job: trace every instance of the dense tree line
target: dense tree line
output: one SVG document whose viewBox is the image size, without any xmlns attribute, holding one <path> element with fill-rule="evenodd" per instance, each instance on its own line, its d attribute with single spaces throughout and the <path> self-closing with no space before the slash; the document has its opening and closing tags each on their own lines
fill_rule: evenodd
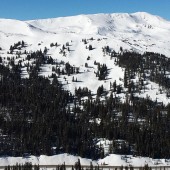
<svg viewBox="0 0 170 170">
<path fill-rule="evenodd" d="M 11 45 L 9 51 L 10 49 L 10 54 L 12 54 L 14 50 L 20 50 L 24 47 L 26 47 L 26 43 L 24 41 L 20 41 L 16 43 L 13 44 L 15 45 Z"/>
<path fill-rule="evenodd" d="M 35 170 L 39 170 L 40 168 L 40 166 L 35 164 L 36 165 L 31 165 L 33 164 L 28 162 L 24 164 L 18 164 L 18 163 L 15 165 L 9 166 L 11 165 L 5 166 L 5 170 L 30 170 L 34 169 Z M 80 159 L 78 159 L 78 161 L 74 163 L 73 161 L 72 164 L 72 168 L 70 169 L 75 170 L 80 170 L 84 169 L 84 166 L 81 165 Z M 55 169 L 56 170 L 65 170 L 69 168 L 67 167 L 66 166 L 65 161 L 62 165 L 57 165 Z M 91 161 L 90 164 L 88 168 L 90 170 L 98 170 L 102 168 L 98 165 L 99 166 L 94 166 Z M 132 166 L 127 167 L 129 166 L 120 166 L 119 169 L 121 170 L 125 169 L 126 170 L 134 170 L 134 167 Z M 140 168 L 140 170 L 149 170 L 153 169 L 146 164 L 145 166 Z M 87 165 L 86 168 L 87 170 Z M 117 169 L 116 167 L 115 169 Z"/>
<path fill-rule="evenodd" d="M 39 165 L 32 165 L 32 164 L 27 162 L 27 163 L 20 165 L 22 164 L 18 164 L 10 166 L 10 165 L 5 167 L 5 170 L 30 170 L 34 169 L 35 170 L 39 170 L 39 168 L 40 170 Z"/>
<path fill-rule="evenodd" d="M 96 74 L 96 78 L 97 76 L 99 80 L 106 80 L 108 74 L 108 70 L 106 64 L 99 65 L 101 64 L 99 62 L 97 69 L 98 67 L 98 70 Z"/>
<path fill-rule="evenodd" d="M 62 86 L 55 75 L 53 78 L 52 84 L 49 79 L 38 76 L 40 62 L 35 64 L 29 71 L 29 79 L 21 79 L 21 66 L 13 64 L 11 69 L 10 69 L 0 64 L 0 92 L 0 102 L 1 112 L 0 127 L 2 131 L 1 137 L 2 139 L 0 145 L 0 154 L 2 155 L 6 154 L 16 156 L 22 155 L 24 153 L 30 153 L 35 155 L 44 154 L 50 155 L 54 153 L 52 147 L 56 146 L 55 153 L 67 152 L 73 154 L 77 153 L 89 157 L 94 157 L 97 151 L 94 145 L 93 139 L 89 132 L 87 132 L 85 126 L 88 122 L 81 122 L 77 113 L 77 107 L 75 106 L 74 112 L 69 109 L 69 103 L 73 103 L 73 96 L 70 92 L 63 90 Z M 86 141 L 82 139 L 86 137 Z"/>
<path fill-rule="evenodd" d="M 151 53 L 139 54 L 132 52 L 122 52 L 118 54 L 113 53 L 108 46 L 104 51 L 113 58 L 115 58 L 115 63 L 121 67 L 125 68 L 124 83 L 124 88 L 114 82 L 110 84 L 110 93 L 106 92 L 103 86 L 98 87 L 96 98 L 92 97 L 94 95 L 86 87 L 75 89 L 75 95 L 64 89 L 58 78 L 62 73 L 59 69 L 59 63 L 46 54 L 46 48 L 43 52 L 40 50 L 26 55 L 28 61 L 33 60 L 33 64 L 27 63 L 25 65 L 29 74 L 29 78 L 21 78 L 23 65 L 19 62 L 15 63 L 13 58 L 9 59 L 7 67 L 1 63 L 0 68 L 0 155 L 22 156 L 25 152 L 35 155 L 45 154 L 50 155 L 66 152 L 94 159 L 101 158 L 105 155 L 102 146 L 96 146 L 99 138 L 106 138 L 112 141 L 109 147 L 109 153 L 130 154 L 144 156 L 149 156 L 155 158 L 170 158 L 170 150 L 166 149 L 170 147 L 170 105 L 166 106 L 156 101 L 152 101 L 149 97 L 147 99 L 136 97 L 135 93 L 145 88 L 147 79 L 156 82 L 168 92 L 170 83 L 168 75 L 170 71 L 169 59 L 162 55 Z M 43 64 L 51 64 L 55 65 L 51 79 L 39 76 Z M 107 66 L 99 64 L 97 75 L 100 80 L 105 80 L 108 74 Z M 64 66 L 64 74 L 75 74 L 79 73 L 79 69 L 71 66 L 69 63 L 62 63 Z M 117 95 L 121 93 L 126 88 L 128 92 L 125 102 L 121 102 Z M 138 84 L 134 83 L 132 79 L 138 74 L 140 78 Z M 87 97 L 86 101 L 83 97 Z M 97 118 L 100 122 L 96 121 Z"/>
<path fill-rule="evenodd" d="M 163 55 L 151 52 L 147 52 L 142 55 L 134 52 L 122 52 L 124 53 L 118 55 L 116 58 L 117 58 L 116 63 L 121 67 L 127 68 L 126 69 L 125 81 L 127 84 L 127 80 L 129 82 L 133 79 L 138 75 L 139 75 L 139 82 L 141 86 L 143 86 L 142 83 L 144 81 L 149 80 L 154 82 L 158 84 L 166 90 L 167 94 L 169 94 L 170 84 L 170 77 L 169 79 L 170 71 L 170 59 Z"/>
</svg>

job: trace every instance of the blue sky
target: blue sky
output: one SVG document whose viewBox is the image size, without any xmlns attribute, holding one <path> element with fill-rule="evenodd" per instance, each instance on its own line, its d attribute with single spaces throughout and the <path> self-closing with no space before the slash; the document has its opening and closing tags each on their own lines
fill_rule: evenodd
<svg viewBox="0 0 170 170">
<path fill-rule="evenodd" d="M 166 19 L 170 20 L 170 0 L 1 0 L 0 5 L 0 18 L 9 18 L 22 20 L 26 20 L 42 18 L 52 18 L 65 16 L 69 16 L 81 14 L 107 13 L 125 12 L 130 13 L 141 11 L 144 12 L 148 12 L 152 14 L 158 15 Z"/>
</svg>

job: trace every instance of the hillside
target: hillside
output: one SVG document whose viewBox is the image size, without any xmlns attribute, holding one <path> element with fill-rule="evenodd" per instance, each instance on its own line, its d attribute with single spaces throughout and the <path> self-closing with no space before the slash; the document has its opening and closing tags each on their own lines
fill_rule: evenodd
<svg viewBox="0 0 170 170">
<path fill-rule="evenodd" d="M 142 12 L 130 14 L 125 13 L 115 14 L 82 15 L 69 17 L 37 20 L 23 21 L 4 19 L 0 19 L 0 120 L 0 155 L 21 156 L 25 153 L 29 153 L 33 155 L 52 155 L 64 153 L 68 153 L 92 159 L 102 159 L 109 154 L 127 154 L 129 155 L 168 159 L 170 155 L 170 151 L 165 150 L 170 147 L 169 143 L 170 129 L 169 124 L 170 116 L 170 22 L 157 16 Z M 101 139 L 109 141 L 106 147 Z"/>
<path fill-rule="evenodd" d="M 89 69 L 83 67 L 87 62 L 91 68 L 94 61 L 106 64 L 111 71 L 109 77 L 112 81 L 116 80 L 119 84 L 119 78 L 123 78 L 124 73 L 121 68 L 115 67 L 113 62 L 111 62 L 107 56 L 103 57 L 102 47 L 108 46 L 115 51 L 119 52 L 121 46 L 125 50 L 127 50 L 142 53 L 146 51 L 160 53 L 169 57 L 170 51 L 170 40 L 168 39 L 170 31 L 170 22 L 163 19 L 157 16 L 142 12 L 131 14 L 107 14 L 85 15 L 61 18 L 27 21 L 22 21 L 1 19 L 0 23 L 0 32 L 1 40 L 0 45 L 2 49 L 1 55 L 3 58 L 3 52 L 6 57 L 6 53 L 9 49 L 10 45 L 23 40 L 29 45 L 23 50 L 32 51 L 41 49 L 42 51 L 46 46 L 48 49 L 48 55 L 55 59 L 62 60 L 76 66 L 81 68 L 84 74 L 78 75 L 78 79 L 83 83 L 74 84 L 76 83 L 70 83 L 67 88 L 73 92 L 75 87 L 82 87 L 86 86 L 91 90 L 95 92 L 97 89 L 103 82 L 95 81 L 89 83 L 91 84 L 85 83 L 90 79 L 96 80 L 94 75 L 90 74 L 87 70 L 94 71 L 95 68 Z M 70 51 L 66 53 L 66 57 L 63 57 L 63 53 L 59 53 L 63 45 L 67 43 L 70 43 Z M 81 44 L 82 39 L 89 39 L 92 38 L 95 40 L 89 40 L 87 45 Z M 57 42 L 60 46 L 57 48 L 50 48 L 50 44 Z M 90 51 L 84 48 L 90 44 L 93 46 L 94 50 Z M 160 96 L 161 100 L 160 101 L 167 103 L 164 96 Z M 49 70 L 44 72 L 45 75 L 51 74 Z M 109 83 L 106 82 L 104 86 L 108 89 Z M 156 100 L 156 96 L 151 93 L 152 98 Z M 89 55 L 91 61 L 86 61 Z M 118 72 L 121 75 L 117 75 Z"/>
</svg>

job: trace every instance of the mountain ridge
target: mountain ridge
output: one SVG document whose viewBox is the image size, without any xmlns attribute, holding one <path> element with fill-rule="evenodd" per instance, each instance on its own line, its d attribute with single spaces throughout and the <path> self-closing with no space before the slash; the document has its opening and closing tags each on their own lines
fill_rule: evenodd
<svg viewBox="0 0 170 170">
<path fill-rule="evenodd" d="M 135 13 L 130 13 L 132 14 L 124 13 L 117 13 L 107 14 L 101 13 L 102 14 L 85 15 L 81 15 L 65 17 L 53 18 L 46 19 L 42 19 L 26 21 L 26 23 L 30 23 L 35 26 L 43 26 L 43 24 L 49 24 L 49 26 L 55 24 L 56 27 L 58 23 L 59 24 L 64 23 L 66 22 L 66 26 L 77 24 L 84 24 L 85 26 L 89 24 L 92 24 L 89 26 L 96 25 L 96 23 L 98 27 L 106 27 L 108 23 L 110 27 L 110 24 L 113 28 L 115 24 L 121 24 L 116 22 L 118 22 L 118 20 L 124 21 L 125 18 L 126 20 L 132 22 L 132 24 L 137 23 L 135 24 L 142 23 L 142 22 L 147 24 L 148 20 L 152 22 L 155 21 L 151 25 L 153 24 L 157 26 L 158 26 L 156 22 L 159 22 L 159 27 L 161 23 L 163 27 L 164 25 L 163 21 L 164 22 L 168 24 L 168 28 L 170 29 L 170 22 L 160 17 L 152 15 L 148 13 L 143 12 L 139 12 Z M 71 20 L 71 23 L 68 21 Z M 125 23 L 124 23 L 125 25 L 127 24 Z M 114 25 L 111 25 L 112 24 Z M 71 27 L 70 28 L 71 30 Z"/>
<path fill-rule="evenodd" d="M 7 36 L 16 36 L 17 40 L 19 35 L 23 36 L 27 39 L 32 39 L 34 42 L 34 38 L 39 39 L 43 39 L 43 37 L 53 36 L 55 34 L 64 37 L 68 37 L 79 36 L 83 37 L 88 36 L 101 36 L 116 40 L 121 41 L 133 49 L 137 49 L 138 52 L 151 51 L 164 54 L 170 57 L 170 39 L 168 38 L 170 33 L 170 21 L 164 19 L 158 16 L 155 16 L 145 12 L 129 13 L 123 13 L 103 14 L 105 13 L 98 14 L 80 15 L 76 16 L 62 17 L 57 18 L 43 19 L 23 21 L 8 19 L 0 19 L 0 32 L 5 34 Z M 134 45 L 132 45 L 137 43 L 138 47 Z"/>
<path fill-rule="evenodd" d="M 148 19 L 152 20 L 152 22 L 154 21 L 159 21 L 159 27 L 161 23 L 161 22 L 165 22 L 168 26 L 169 30 L 170 28 L 170 21 L 164 19 L 158 16 L 154 15 L 144 12 L 138 12 L 134 13 L 106 13 L 108 14 L 102 13 L 96 14 L 80 15 L 64 17 L 50 18 L 44 19 L 28 20 L 24 21 L 13 19 L 8 19 L 0 18 L 0 23 L 2 24 L 6 24 L 5 27 L 3 27 L 6 29 L 8 25 L 7 24 L 11 24 L 14 26 L 18 24 L 26 24 L 27 26 L 32 25 L 39 28 L 43 27 L 48 24 L 48 28 L 49 28 L 51 24 L 54 28 L 55 25 L 57 27 L 58 25 L 56 24 L 60 24 L 63 22 L 64 25 L 66 21 L 66 26 L 73 25 L 75 19 L 75 22 L 79 22 L 76 24 L 81 24 L 85 22 L 85 24 L 89 23 L 90 25 L 95 24 L 97 23 L 99 27 L 100 25 L 100 23 L 103 27 L 105 26 L 101 24 L 111 23 L 116 24 L 117 20 L 121 20 L 125 19 L 130 20 L 137 24 L 138 23 L 145 22 L 143 21 L 148 22 Z M 0 28 L 2 32 L 2 30 L 3 28 Z M 71 20 L 71 22 L 68 21 Z M 152 25 L 154 23 L 150 24 Z"/>
</svg>

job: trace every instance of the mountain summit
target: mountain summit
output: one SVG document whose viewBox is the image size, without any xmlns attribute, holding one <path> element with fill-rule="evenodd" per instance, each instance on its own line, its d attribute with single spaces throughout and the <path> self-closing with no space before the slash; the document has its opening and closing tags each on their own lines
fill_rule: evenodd
<svg viewBox="0 0 170 170">
<path fill-rule="evenodd" d="M 94 36 L 104 36 L 115 41 L 119 45 L 124 46 L 128 49 L 131 48 L 136 50 L 139 52 L 148 51 L 152 51 L 165 54 L 169 57 L 170 51 L 170 37 L 169 39 L 170 31 L 170 22 L 160 17 L 152 15 L 148 13 L 143 12 L 131 13 L 133 14 L 123 13 L 103 14 L 85 15 L 81 15 L 68 17 L 64 17 L 48 19 L 43 19 L 27 21 L 22 21 L 6 19 L 0 19 L 0 36 L 5 38 L 3 38 L 2 47 L 4 44 L 8 44 L 9 39 L 13 36 L 17 39 L 21 37 L 24 39 L 28 39 L 34 42 L 38 40 L 42 40 L 46 37 L 55 36 L 60 36 L 62 39 L 65 38 L 71 39 L 71 37 L 77 37 Z"/>
<path fill-rule="evenodd" d="M 104 14 L 84 15 L 60 18 L 49 19 L 39 20 L 28 21 L 27 23 L 44 30 L 53 32 L 57 33 L 66 32 L 70 32 L 86 34 L 114 35 L 115 32 L 130 33 L 144 33 L 148 32 L 148 29 L 156 29 L 155 31 L 159 31 L 157 29 L 161 29 L 165 30 L 170 28 L 170 22 L 167 21 L 159 17 L 143 12 L 137 12 L 139 13 L 134 13 L 130 14 L 126 13 Z M 151 32 L 149 31 L 148 35 Z"/>
</svg>

